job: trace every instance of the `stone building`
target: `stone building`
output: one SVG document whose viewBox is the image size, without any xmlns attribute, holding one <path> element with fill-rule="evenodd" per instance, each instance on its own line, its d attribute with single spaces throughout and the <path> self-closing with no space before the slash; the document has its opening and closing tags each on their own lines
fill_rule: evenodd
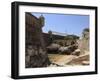
<svg viewBox="0 0 100 81">
<path fill-rule="evenodd" d="M 25 63 L 26 68 L 28 68 L 33 67 L 31 68 L 38 67 L 44 67 L 48 66 L 49 62 L 49 60 L 46 52 L 44 38 L 43 40 L 42 30 L 42 26 L 43 28 L 45 21 L 44 23 L 45 20 L 43 16 L 42 15 L 38 18 L 33 15 L 30 13 L 26 12 L 25 15 L 25 21 L 26 19 L 25 24 L 26 27 L 25 32 L 25 37 L 26 35 L 25 40 L 25 46 L 26 50 L 25 54 L 26 52 Z"/>
<path fill-rule="evenodd" d="M 46 44 L 46 46 L 47 46 L 52 43 L 60 44 L 62 46 L 68 46 L 73 44 L 77 42 L 75 41 L 79 39 L 79 37 L 75 35 L 65 35 L 67 34 L 56 32 L 58 33 L 50 31 L 47 33 L 43 33 L 44 40 Z M 56 33 L 56 34 L 55 35 L 55 33 Z"/>
</svg>

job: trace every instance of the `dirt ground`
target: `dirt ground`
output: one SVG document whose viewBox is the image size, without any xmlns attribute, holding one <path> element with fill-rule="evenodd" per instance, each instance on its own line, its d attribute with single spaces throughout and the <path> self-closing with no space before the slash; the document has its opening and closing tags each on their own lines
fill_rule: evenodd
<svg viewBox="0 0 100 81">
<path fill-rule="evenodd" d="M 48 56 L 50 60 L 53 64 L 49 65 L 52 66 L 50 67 L 58 65 L 59 66 L 68 66 L 81 65 L 89 65 L 89 54 L 81 55 L 82 56 L 69 55 L 53 54 L 48 54 Z"/>
</svg>

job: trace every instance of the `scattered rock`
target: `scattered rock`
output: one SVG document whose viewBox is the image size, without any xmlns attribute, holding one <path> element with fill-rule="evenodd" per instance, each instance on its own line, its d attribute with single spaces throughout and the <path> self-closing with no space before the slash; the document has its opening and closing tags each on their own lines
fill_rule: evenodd
<svg viewBox="0 0 100 81">
<path fill-rule="evenodd" d="M 82 62 L 85 61 L 89 61 L 89 54 L 83 54 L 85 55 L 81 55 L 77 57 L 76 57 L 66 64 L 71 65 L 83 65 Z"/>
<path fill-rule="evenodd" d="M 59 53 L 62 54 L 70 54 L 70 49 L 69 51 L 68 47 L 65 47 L 63 46 L 59 48 Z"/>
<path fill-rule="evenodd" d="M 73 53 L 72 51 L 72 55 L 74 55 L 79 56 L 80 54 L 80 49 L 76 49 Z"/>
<path fill-rule="evenodd" d="M 82 65 L 89 65 L 89 61 L 82 61 Z"/>
<path fill-rule="evenodd" d="M 60 46 L 59 44 L 52 43 L 50 46 L 46 47 L 48 53 L 58 53 L 58 48 L 59 50 Z"/>
</svg>

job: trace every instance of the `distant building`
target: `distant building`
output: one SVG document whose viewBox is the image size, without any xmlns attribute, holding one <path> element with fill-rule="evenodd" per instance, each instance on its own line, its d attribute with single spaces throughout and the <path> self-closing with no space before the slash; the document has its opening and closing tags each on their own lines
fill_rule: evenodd
<svg viewBox="0 0 100 81">
<path fill-rule="evenodd" d="M 52 34 L 57 35 L 63 36 L 67 36 L 67 33 L 62 33 L 54 31 L 52 31 Z"/>
</svg>

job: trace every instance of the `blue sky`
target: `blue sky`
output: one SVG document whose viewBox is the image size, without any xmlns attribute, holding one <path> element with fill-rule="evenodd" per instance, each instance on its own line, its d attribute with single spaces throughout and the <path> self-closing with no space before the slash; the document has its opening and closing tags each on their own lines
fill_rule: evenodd
<svg viewBox="0 0 100 81">
<path fill-rule="evenodd" d="M 45 20 L 45 25 L 42 30 L 44 31 L 42 32 L 48 32 L 49 30 L 58 32 L 62 33 L 73 34 L 80 36 L 81 36 L 81 34 L 84 28 L 88 28 L 89 26 L 89 16 L 87 15 L 80 15 L 66 14 L 52 14 L 46 13 L 48 14 L 44 13 L 31 13 L 38 18 L 40 18 L 38 17 L 42 14 L 44 16 Z"/>
</svg>

